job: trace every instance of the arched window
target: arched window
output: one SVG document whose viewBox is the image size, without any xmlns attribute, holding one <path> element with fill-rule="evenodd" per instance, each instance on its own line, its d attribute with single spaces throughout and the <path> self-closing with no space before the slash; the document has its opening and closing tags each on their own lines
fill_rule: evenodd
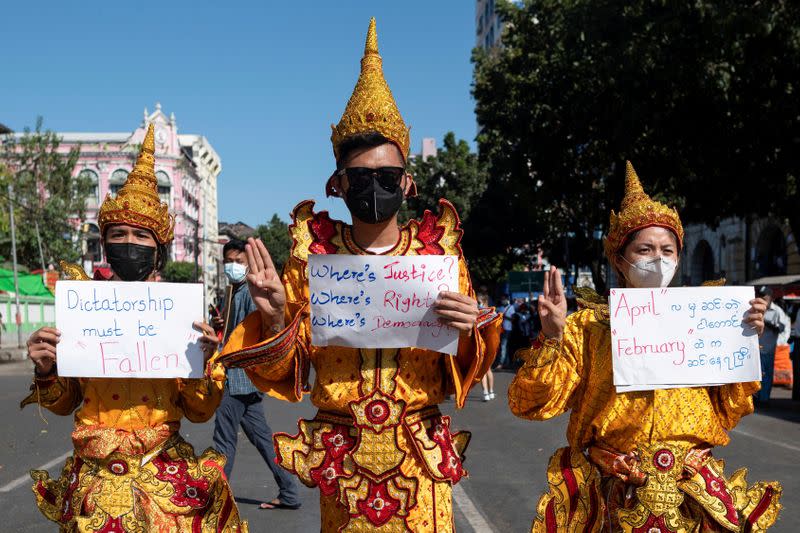
<svg viewBox="0 0 800 533">
<path fill-rule="evenodd" d="M 116 169 L 112 174 L 109 180 L 109 191 L 114 195 L 116 195 L 126 181 L 129 171 L 122 169 Z"/>
<path fill-rule="evenodd" d="M 156 174 L 158 189 L 158 193 L 161 201 L 165 203 L 171 207 L 171 181 L 167 173 L 163 171 L 157 171 Z"/>
<path fill-rule="evenodd" d="M 79 178 L 88 178 L 92 184 L 93 188 L 91 193 L 88 198 L 88 202 L 96 204 L 99 200 L 99 182 L 97 173 L 92 170 L 87 168 L 80 171 L 78 175 Z"/>
</svg>

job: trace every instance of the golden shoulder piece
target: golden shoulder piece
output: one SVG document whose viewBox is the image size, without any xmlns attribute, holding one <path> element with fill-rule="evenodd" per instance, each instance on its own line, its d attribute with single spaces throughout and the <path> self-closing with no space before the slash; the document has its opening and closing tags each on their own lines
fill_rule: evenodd
<svg viewBox="0 0 800 533">
<path fill-rule="evenodd" d="M 79 280 L 83 281 L 92 279 L 85 271 L 80 265 L 63 261 L 60 261 L 59 264 L 62 272 L 71 280 Z"/>
<path fill-rule="evenodd" d="M 115 198 L 109 193 L 101 206 L 98 218 L 101 232 L 104 236 L 106 227 L 116 224 L 126 224 L 147 229 L 153 232 L 158 242 L 165 245 L 173 240 L 174 217 L 168 212 L 168 205 L 160 201 L 157 188 L 157 181 L 154 170 L 154 153 L 155 149 L 153 127 L 151 123 L 148 128 L 135 165 Z"/>
<path fill-rule="evenodd" d="M 344 141 L 352 136 L 369 132 L 377 132 L 396 144 L 400 149 L 404 158 L 408 157 L 410 140 L 409 130 L 406 126 L 383 74 L 381 57 L 378 53 L 378 45 L 375 19 L 371 18 L 365 46 L 364 55 L 361 61 L 361 73 L 342 117 L 337 125 L 332 125 L 332 134 L 331 138 L 335 157 L 339 158 L 339 148 Z"/>
<path fill-rule="evenodd" d="M 625 242 L 629 235 L 638 230 L 651 226 L 658 226 L 666 228 L 674 232 L 678 239 L 679 248 L 683 246 L 684 231 L 677 211 L 651 199 L 645 192 L 631 163 L 626 161 L 626 182 L 625 193 L 619 214 L 617 214 L 612 210 L 610 217 L 609 231 L 604 243 L 607 257 L 613 259 Z"/>
</svg>

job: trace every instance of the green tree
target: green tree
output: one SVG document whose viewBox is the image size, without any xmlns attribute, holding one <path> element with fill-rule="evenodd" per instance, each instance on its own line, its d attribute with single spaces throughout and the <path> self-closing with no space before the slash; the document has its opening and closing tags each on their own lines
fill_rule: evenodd
<svg viewBox="0 0 800 533">
<path fill-rule="evenodd" d="M 3 200 L 3 209 L 7 211 L 10 201 L 14 206 L 17 242 L 17 253 L 19 263 L 33 269 L 41 268 L 42 254 L 46 264 L 56 264 L 60 260 L 75 261 L 80 257 L 81 249 L 79 221 L 84 218 L 86 201 L 96 185 L 89 178 L 72 175 L 79 153 L 79 147 L 66 152 L 59 151 L 60 139 L 53 131 L 42 131 L 42 121 L 39 117 L 34 132 L 26 129 L 21 137 L 8 136 L 3 139 L 0 148 L 0 161 L 7 170 L 0 174 L 0 196 Z M 0 241 L 0 253 L 6 258 L 10 257 L 10 234 L 4 230 Z M 14 199 L 8 198 L 7 187 L 8 183 L 13 183 Z M 7 225 L 7 218 L 3 217 L 3 225 Z M 43 252 L 40 256 L 39 243 Z"/>
<path fill-rule="evenodd" d="M 163 279 L 168 282 L 185 283 L 189 283 L 198 281 L 196 275 L 195 265 L 193 262 L 179 261 L 168 261 L 161 273 Z"/>
<path fill-rule="evenodd" d="M 282 220 L 277 214 L 274 214 L 267 224 L 259 225 L 256 229 L 257 236 L 261 238 L 268 250 L 278 272 L 282 271 L 283 267 L 288 259 L 292 243 L 288 228 L 288 224 Z"/>
<path fill-rule="evenodd" d="M 680 207 L 685 220 L 714 223 L 723 215 L 771 212 L 790 219 L 800 235 L 799 191 L 794 182 L 798 166 L 798 108 L 794 92 L 800 73 L 800 6 L 786 2 L 755 3 L 746 7 L 732 1 L 673 2 L 642 0 L 623 2 L 530 0 L 497 4 L 505 23 L 502 46 L 489 51 L 476 50 L 473 92 L 480 131 L 478 138 L 480 153 L 489 166 L 490 184 L 470 222 L 483 229 L 494 223 L 495 232 L 484 234 L 487 254 L 532 251 L 541 246 L 555 262 L 592 266 L 596 283 L 603 288 L 601 235 L 607 230 L 609 211 L 618 207 L 622 194 L 625 158 L 633 161 L 645 186 L 656 197 Z M 770 198 L 771 202 L 756 202 L 751 193 L 756 183 L 759 196 Z"/>
<path fill-rule="evenodd" d="M 484 167 L 476 154 L 470 151 L 469 144 L 464 140 L 456 140 L 454 132 L 447 132 L 443 140 L 443 147 L 437 150 L 437 154 L 426 158 L 416 157 L 409 161 L 408 170 L 417 184 L 418 196 L 408 199 L 401 214 L 404 219 L 421 217 L 426 209 L 436 209 L 439 198 L 445 198 L 454 204 L 462 220 L 467 219 L 474 204 L 486 189 L 487 175 Z"/>
</svg>

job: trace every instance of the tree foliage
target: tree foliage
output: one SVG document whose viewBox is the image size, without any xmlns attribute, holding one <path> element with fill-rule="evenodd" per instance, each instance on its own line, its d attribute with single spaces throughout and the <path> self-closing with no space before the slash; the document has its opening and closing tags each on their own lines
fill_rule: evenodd
<svg viewBox="0 0 800 533">
<path fill-rule="evenodd" d="M 475 50 L 474 94 L 480 131 L 478 138 L 480 154 L 489 166 L 490 184 L 470 222 L 480 229 L 494 223 L 495 231 L 484 230 L 485 255 L 534 252 L 541 245 L 554 261 L 590 265 L 601 287 L 602 248 L 597 237 L 606 231 L 609 211 L 618 207 L 622 194 L 625 158 L 632 160 L 648 192 L 681 208 L 685 221 L 716 223 L 723 216 L 748 213 L 773 214 L 789 218 L 800 233 L 799 195 L 795 182 L 800 136 L 795 86 L 800 76 L 800 5 L 781 1 L 744 4 L 728 0 L 685 2 L 638 0 L 623 2 L 528 0 L 521 3 L 498 3 L 505 25 L 502 46 L 489 51 Z M 754 188 L 771 202 L 756 201 Z"/>
<path fill-rule="evenodd" d="M 257 236 L 261 238 L 268 250 L 278 272 L 282 271 L 283 267 L 288 259 L 292 243 L 288 228 L 288 224 L 282 220 L 277 214 L 273 214 L 269 222 L 265 224 L 259 225 L 256 229 Z"/>
<path fill-rule="evenodd" d="M 196 268 L 194 262 L 180 261 L 168 261 L 161 273 L 163 280 L 168 282 L 185 283 L 197 282 Z"/>
<path fill-rule="evenodd" d="M 407 200 L 401 218 L 418 218 L 428 209 L 436 209 L 440 198 L 444 198 L 453 203 L 462 220 L 467 219 L 474 204 L 485 190 L 487 177 L 484 167 L 475 153 L 470 151 L 469 143 L 462 139 L 457 141 L 454 132 L 447 132 L 443 140 L 443 147 L 438 149 L 436 154 L 426 158 L 416 157 L 409 161 L 408 170 L 417 183 L 418 195 Z"/>
<path fill-rule="evenodd" d="M 5 169 L 0 175 L 0 197 L 3 209 L 6 213 L 0 220 L 3 226 L 0 241 L 0 255 L 9 259 L 11 244 L 8 229 L 8 210 L 9 202 L 13 203 L 16 226 L 17 254 L 19 263 L 33 269 L 41 268 L 37 227 L 41 241 L 42 253 L 46 264 L 57 264 L 59 260 L 75 261 L 80 257 L 81 249 L 79 221 L 84 217 L 87 198 L 92 194 L 95 186 L 89 178 L 72 175 L 80 151 L 77 147 L 67 152 L 59 149 L 60 139 L 53 131 L 42 131 L 42 121 L 40 117 L 34 131 L 26 130 L 20 138 L 9 135 L 2 139 L 0 149 L 0 162 Z M 13 184 L 14 198 L 9 198 L 7 187 L 9 183 Z"/>
</svg>

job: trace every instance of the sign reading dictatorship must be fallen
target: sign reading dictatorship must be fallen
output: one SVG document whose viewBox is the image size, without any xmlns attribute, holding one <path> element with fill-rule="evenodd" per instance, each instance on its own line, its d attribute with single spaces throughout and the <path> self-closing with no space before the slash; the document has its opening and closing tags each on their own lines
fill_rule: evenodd
<svg viewBox="0 0 800 533">
<path fill-rule="evenodd" d="M 456 353 L 459 334 L 457 330 L 442 323 L 432 308 L 440 291 L 459 292 L 459 266 L 457 257 L 436 255 L 422 256 L 402 256 L 310 255 L 308 268 L 312 331 L 312 344 L 319 346 L 333 345 L 360 348 L 389 348 L 420 347 L 452 355 Z"/>
<path fill-rule="evenodd" d="M 94 281 L 59 281 L 56 285 L 56 326 L 62 333 L 57 349 L 57 363 L 59 376 L 122 378 L 199 378 L 203 376 L 203 354 L 198 341 L 201 334 L 192 328 L 193 321 L 203 321 L 203 297 L 201 284 Z"/>
<path fill-rule="evenodd" d="M 761 380 L 761 375 L 758 337 L 754 329 L 742 322 L 754 296 L 753 287 L 695 287 L 690 288 L 638 289 L 611 289 L 609 301 L 612 335 L 613 376 L 618 392 L 666 388 L 702 386 Z"/>
</svg>

